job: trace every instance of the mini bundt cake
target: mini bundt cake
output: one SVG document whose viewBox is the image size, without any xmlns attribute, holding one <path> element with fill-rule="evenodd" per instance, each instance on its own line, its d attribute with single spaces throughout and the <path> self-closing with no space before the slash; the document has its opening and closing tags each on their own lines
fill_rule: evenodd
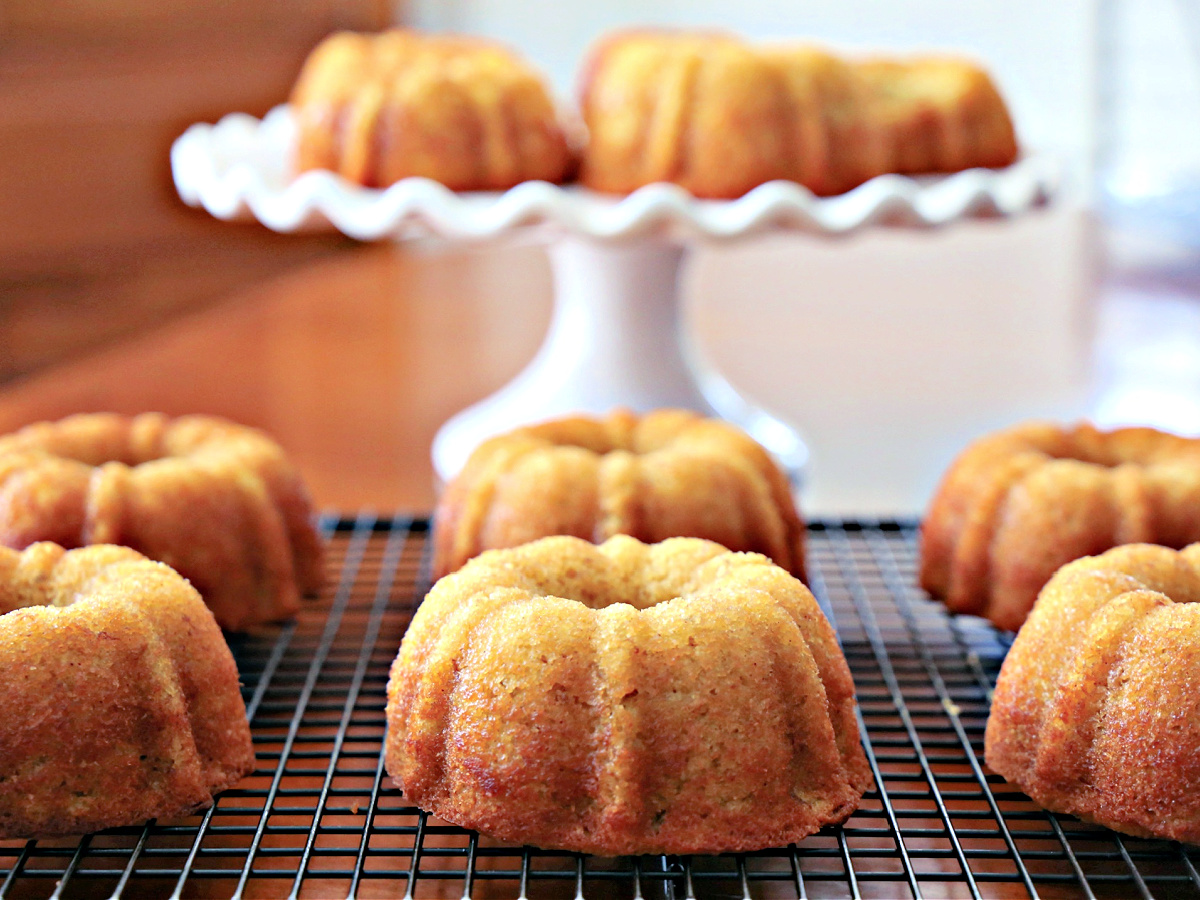
<svg viewBox="0 0 1200 900">
<path fill-rule="evenodd" d="M 124 547 L 96 546 L 68 552 L 51 543 L 38 543 L 21 553 L 0 547 L 0 838 L 27 838 L 77 834 L 184 815 L 212 804 L 214 794 L 230 787 L 254 768 L 255 757 L 234 661 L 213 616 L 194 589 L 169 568 Z"/>
<path fill-rule="evenodd" d="M 1200 843 L 1200 621 L 1200 543 L 1181 551 L 1135 543 L 1066 564 L 1048 583 L 1006 657 L 997 683 L 985 739 L 987 764 L 1047 809 L 1070 814 L 1130 834 Z"/>
<path fill-rule="evenodd" d="M 518 429 L 482 443 L 445 490 L 435 514 L 434 577 L 451 572 L 484 550 L 516 546 L 548 535 L 564 534 L 599 543 L 615 534 L 628 534 L 648 543 L 679 536 L 709 539 L 734 550 L 763 553 L 797 577 L 804 578 L 804 526 L 797 512 L 787 478 L 765 450 L 737 427 L 684 410 L 659 410 L 641 416 L 619 409 L 604 419 L 570 417 Z"/>
<path fill-rule="evenodd" d="M 589 138 L 582 161 L 581 181 L 596 190 L 624 193 L 658 180 L 677 183 L 698 197 L 735 198 L 775 178 L 795 181 L 822 195 L 842 193 L 873 177 L 889 172 L 913 174 L 951 172 L 968 168 L 1009 166 L 1018 152 L 1013 126 L 1003 100 L 986 72 L 968 61 L 944 57 L 849 62 L 809 46 L 754 46 L 727 35 L 708 33 L 626 32 L 602 40 L 584 69 L 582 107 Z"/>
<path fill-rule="evenodd" d="M 311 505 L 302 481 L 277 444 L 259 431 L 211 417 L 189 416 L 171 420 L 160 414 L 149 413 L 130 418 L 112 414 L 85 414 L 33 425 L 0 439 L 0 544 L 17 550 L 39 541 L 52 541 L 68 548 L 101 543 L 126 545 L 177 570 L 198 589 L 222 626 L 234 630 L 291 616 L 298 608 L 300 594 L 319 590 L 323 577 L 322 545 L 311 520 Z"/>
<path fill-rule="evenodd" d="M 385 187 L 408 176 L 425 176 L 456 190 L 500 190 L 527 180 L 561 181 L 573 171 L 573 155 L 549 93 L 539 74 L 505 48 L 480 39 L 424 34 L 399 29 L 373 35 L 344 32 L 328 37 L 309 55 L 290 99 L 298 127 L 296 162 L 298 170 L 329 169 L 367 187 Z"/>
<path fill-rule="evenodd" d="M 1016 630 L 1025 619 L 1043 585 L 1063 563 L 1125 543 L 1146 542 L 1179 548 L 1200 539 L 1200 442 L 1142 427 L 1103 432 L 1085 423 L 1069 429 L 1046 423 L 1028 423 L 987 436 L 968 447 L 948 470 L 932 502 L 922 528 L 920 582 L 927 592 L 943 600 L 954 611 L 985 616 L 1001 628 Z"/>
<path fill-rule="evenodd" d="M 386 767 L 410 801 L 446 820 L 512 842 L 605 855 L 717 853 L 786 845 L 851 815 L 871 781 L 855 718 L 852 680 L 832 630 L 807 588 L 761 554 L 732 553 L 711 542 L 679 537 L 650 547 L 621 534 L 598 546 L 564 535 L 482 555 L 434 586 L 413 619 L 392 669 L 388 690 Z"/>
</svg>

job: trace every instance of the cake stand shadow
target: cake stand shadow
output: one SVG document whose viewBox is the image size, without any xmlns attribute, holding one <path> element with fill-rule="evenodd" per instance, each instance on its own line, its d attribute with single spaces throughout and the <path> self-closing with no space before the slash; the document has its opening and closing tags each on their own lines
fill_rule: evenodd
<svg viewBox="0 0 1200 900">
<path fill-rule="evenodd" d="M 797 428 L 744 397 L 700 355 L 684 326 L 679 282 L 691 249 L 705 241 L 733 241 L 780 230 L 835 237 L 875 226 L 937 228 L 971 217 L 1011 217 L 1048 203 L 1058 188 L 1057 166 L 1042 157 L 1029 157 L 1004 170 L 974 170 L 924 179 L 884 175 L 838 197 L 819 198 L 797 184 L 772 181 L 733 201 L 699 200 L 674 185 L 653 184 L 620 198 L 579 188 L 530 181 L 505 192 L 453 192 L 428 179 L 410 177 L 382 191 L 354 185 L 326 171 L 295 175 L 289 168 L 296 131 L 289 109 L 281 105 L 261 120 L 235 113 L 214 124 L 194 124 L 172 145 L 171 160 L 176 187 L 184 201 L 226 220 L 254 219 L 280 232 L 335 229 L 361 241 L 434 237 L 455 242 L 534 237 L 547 242 L 555 288 L 554 311 L 547 335 L 531 362 L 504 388 L 453 416 L 440 428 L 433 445 L 433 463 L 440 479 L 451 479 L 480 441 L 514 427 L 571 413 L 605 413 L 617 406 L 640 411 L 667 406 L 687 408 L 733 421 L 766 446 L 798 484 L 807 466 L 808 449 Z"/>
</svg>

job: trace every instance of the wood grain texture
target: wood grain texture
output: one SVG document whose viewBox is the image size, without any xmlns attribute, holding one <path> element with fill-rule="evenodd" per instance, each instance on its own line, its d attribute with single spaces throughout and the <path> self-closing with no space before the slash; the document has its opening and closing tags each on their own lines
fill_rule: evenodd
<svg viewBox="0 0 1200 900">
<path fill-rule="evenodd" d="M 501 252 L 425 252 L 374 244 L 294 267 L 292 271 L 229 297 L 226 301 L 114 346 L 0 388 L 0 434 L 35 421 L 86 411 L 204 413 L 219 415 L 268 430 L 288 450 L 306 478 L 317 504 L 323 508 L 428 511 L 436 498 L 429 449 L 437 428 L 453 413 L 499 388 L 531 358 L 549 321 L 551 280 L 545 258 L 538 248 L 511 248 Z"/>
<path fill-rule="evenodd" d="M 339 28 L 375 29 L 388 24 L 391 9 L 377 0 L 254 0 L 208 4 L 193 0 L 73 0 L 52 4 L 13 0 L 0 6 L 0 161 L 0 317 L 0 381 L 103 343 L 220 297 L 234 287 L 273 274 L 298 261 L 322 255 L 346 242 L 336 237 L 281 238 L 259 227 L 235 229 L 183 206 L 175 194 L 169 171 L 170 143 L 193 121 L 209 121 L 235 109 L 260 114 L 285 99 L 307 51 L 328 32 Z"/>
</svg>

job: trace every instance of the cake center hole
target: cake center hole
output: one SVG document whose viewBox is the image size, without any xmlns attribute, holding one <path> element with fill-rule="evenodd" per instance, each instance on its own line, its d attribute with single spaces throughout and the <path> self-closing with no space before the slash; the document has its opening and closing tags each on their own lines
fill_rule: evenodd
<svg viewBox="0 0 1200 900">
<path fill-rule="evenodd" d="M 538 591 L 578 602 L 591 609 L 599 610 L 617 604 L 627 604 L 641 611 L 676 598 L 683 593 L 683 586 L 659 580 L 646 580 L 640 577 L 640 573 L 624 573 L 588 571 L 584 572 L 575 567 L 567 567 L 564 571 L 546 579 L 536 586 Z"/>
<path fill-rule="evenodd" d="M 1126 463 L 1127 460 L 1119 459 L 1110 452 L 1106 452 L 1106 448 L 1090 448 L 1075 446 L 1070 453 L 1048 453 L 1047 455 L 1054 459 L 1072 460 L 1105 468 L 1115 468 Z"/>
<path fill-rule="evenodd" d="M 118 462 L 130 467 L 134 467 L 161 459 L 166 458 L 166 454 L 161 453 L 147 454 L 137 454 L 128 443 L 119 445 L 110 443 L 102 446 L 90 447 L 79 445 L 55 446 L 48 448 L 54 455 L 92 467 L 98 467 L 111 462 Z"/>
</svg>

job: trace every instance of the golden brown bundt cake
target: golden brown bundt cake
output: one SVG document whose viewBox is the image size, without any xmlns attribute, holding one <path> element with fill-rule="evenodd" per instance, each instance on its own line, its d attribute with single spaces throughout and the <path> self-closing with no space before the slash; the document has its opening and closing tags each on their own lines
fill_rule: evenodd
<svg viewBox="0 0 1200 900">
<path fill-rule="evenodd" d="M 186 814 L 211 804 L 213 798 L 254 768 L 255 758 L 234 662 L 215 620 L 195 590 L 167 566 L 148 560 L 129 548 L 102 545 L 67 552 L 52 543 L 38 543 L 21 553 L 0 547 L 0 838 L 26 838 L 76 834 Z"/>
<path fill-rule="evenodd" d="M 1104 432 L 1084 423 L 1068 429 L 1050 423 L 1027 423 L 987 436 L 968 447 L 946 473 L 928 511 L 922 530 L 920 582 L 927 592 L 943 600 L 953 611 L 983 615 L 1000 627 L 1015 631 L 1023 623 L 1039 592 L 1058 567 L 1072 560 L 1125 543 L 1146 542 L 1179 548 L 1200 539 L 1200 442 L 1147 428 L 1129 428 Z"/>
<path fill-rule="evenodd" d="M 851 676 L 830 626 L 806 587 L 761 555 L 732 553 L 711 542 L 679 537 L 651 547 L 621 534 L 598 546 L 564 535 L 482 555 L 435 585 L 414 617 L 392 669 L 388 690 L 386 767 L 411 801 L 446 820 L 510 841 L 605 855 L 717 853 L 787 845 L 851 814 L 872 779 L 858 738 Z"/>
<path fill-rule="evenodd" d="M 19 550 L 37 541 L 52 541 L 69 548 L 98 543 L 122 544 L 173 567 L 196 586 L 223 628 L 236 629 L 288 617 L 298 609 L 300 593 L 318 591 L 323 579 L 322 546 L 311 519 L 311 505 L 302 481 L 277 444 L 259 431 L 211 417 L 189 416 L 172 420 L 149 412 L 132 418 L 111 414 L 86 414 L 35 424 L 0 439 L 0 544 Z"/>
<path fill-rule="evenodd" d="M 808 46 L 753 46 L 728 35 L 708 33 L 625 32 L 601 40 L 584 69 L 582 106 L 590 138 L 582 160 L 581 180 L 593 189 L 621 193 L 658 181 L 675 182 L 699 197 L 736 198 L 764 182 L 779 179 L 797 181 L 821 195 L 842 193 L 875 176 L 890 172 L 918 174 L 1010 165 L 1017 157 L 1017 143 L 1007 108 L 987 73 L 971 62 L 945 57 L 850 62 Z"/>
<path fill-rule="evenodd" d="M 761 445 L 730 424 L 682 410 L 659 410 L 641 416 L 619 409 L 606 418 L 570 417 L 522 428 L 486 441 L 475 450 L 461 472 L 447 485 L 435 514 L 434 577 L 451 572 L 484 550 L 516 546 L 548 535 L 567 534 L 598 543 L 620 532 L 650 543 L 681 535 L 717 541 L 731 550 L 761 552 L 798 577 L 804 578 L 804 530 L 786 477 Z"/>
<path fill-rule="evenodd" d="M 368 187 L 384 187 L 408 176 L 425 176 L 456 190 L 499 190 L 530 180 L 561 181 L 570 174 L 574 160 L 549 92 L 538 74 L 506 48 L 480 39 L 424 34 L 399 29 L 377 34 L 340 33 L 327 38 L 309 56 L 290 99 L 298 123 L 297 170 L 329 169 Z"/>
<path fill-rule="evenodd" d="M 1181 551 L 1135 543 L 1066 564 L 1047 584 L 1009 652 L 998 679 L 986 734 L 986 763 L 1047 809 L 1068 813 L 1126 833 L 1200 843 L 1200 621 L 1200 543 Z"/>
</svg>

